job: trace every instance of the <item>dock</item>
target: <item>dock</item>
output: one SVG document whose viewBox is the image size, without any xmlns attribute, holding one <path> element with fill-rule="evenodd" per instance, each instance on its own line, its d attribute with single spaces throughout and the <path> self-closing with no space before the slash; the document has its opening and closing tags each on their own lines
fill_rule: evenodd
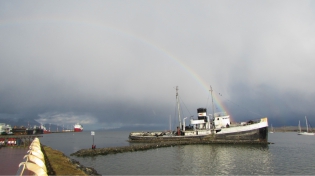
<svg viewBox="0 0 315 176">
<path fill-rule="evenodd" d="M 29 145 L 33 140 L 34 139 L 39 137 L 43 137 L 43 135 L 0 135 L 0 146 L 23 146 L 25 147 Z"/>
</svg>

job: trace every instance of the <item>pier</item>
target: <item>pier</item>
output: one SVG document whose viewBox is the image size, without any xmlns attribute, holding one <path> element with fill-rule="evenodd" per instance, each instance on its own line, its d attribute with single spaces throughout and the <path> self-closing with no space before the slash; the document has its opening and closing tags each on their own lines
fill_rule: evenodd
<svg viewBox="0 0 315 176">
<path fill-rule="evenodd" d="M 0 165 L 1 175 L 99 175 L 96 170 L 90 167 L 86 167 L 82 165 L 77 161 L 69 158 L 60 151 L 54 150 L 47 146 L 41 145 L 39 141 L 38 137 L 42 137 L 42 135 L 4 135 L 0 137 L 0 139 L 5 143 L 2 148 L 0 146 L 0 155 L 2 159 L 0 161 Z M 20 143 L 8 143 L 13 137 L 17 141 L 21 140 Z"/>
<path fill-rule="evenodd" d="M 47 169 L 45 163 L 45 158 L 41 148 L 41 145 L 38 138 L 35 138 L 30 145 L 26 155 L 23 157 L 23 161 L 19 164 L 18 170 L 16 174 L 21 176 L 24 175 L 36 175 L 47 176 Z"/>
<path fill-rule="evenodd" d="M 41 135 L 1 135 L 0 138 L 0 154 L 2 158 L 0 161 L 1 169 L 1 174 L 6 175 L 14 175 L 16 174 L 19 167 L 19 164 L 24 161 L 24 156 L 28 154 L 28 151 L 30 146 L 33 142 L 35 138 L 42 137 Z M 25 172 L 26 175 L 31 175 L 34 173 L 26 171 L 28 172 Z"/>
</svg>

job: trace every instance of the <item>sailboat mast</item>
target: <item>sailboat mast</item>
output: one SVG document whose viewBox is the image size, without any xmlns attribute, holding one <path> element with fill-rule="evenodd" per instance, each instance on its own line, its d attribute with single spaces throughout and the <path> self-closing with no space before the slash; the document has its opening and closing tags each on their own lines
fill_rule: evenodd
<svg viewBox="0 0 315 176">
<path fill-rule="evenodd" d="M 171 116 L 170 114 L 169 121 L 169 128 L 171 132 Z"/>
<path fill-rule="evenodd" d="M 213 100 L 212 91 L 213 91 L 211 86 L 210 85 L 210 90 L 209 91 L 211 92 L 212 104 L 212 117 L 214 120 L 214 105 Z"/>
<path fill-rule="evenodd" d="M 181 128 L 182 124 L 181 126 L 180 112 L 180 108 L 178 94 L 178 86 L 176 86 L 176 96 L 177 104 L 178 112 L 179 126 L 180 130 L 182 127 Z"/>
<path fill-rule="evenodd" d="M 305 117 L 306 123 L 307 131 L 308 133 L 308 124 L 306 116 Z"/>
</svg>

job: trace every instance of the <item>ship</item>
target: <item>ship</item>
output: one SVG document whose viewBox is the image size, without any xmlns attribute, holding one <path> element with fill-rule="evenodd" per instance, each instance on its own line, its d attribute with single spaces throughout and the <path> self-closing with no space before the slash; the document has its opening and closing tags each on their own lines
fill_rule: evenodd
<svg viewBox="0 0 315 176">
<path fill-rule="evenodd" d="M 26 127 L 22 126 L 14 126 L 12 130 L 12 132 L 16 135 L 25 135 L 26 133 Z"/>
<path fill-rule="evenodd" d="M 50 134 L 51 133 L 49 129 L 48 131 L 47 129 L 42 123 L 40 127 L 43 131 L 43 134 Z"/>
<path fill-rule="evenodd" d="M 82 132 L 83 131 L 83 127 L 80 123 L 76 123 L 74 126 L 74 132 Z"/>
<path fill-rule="evenodd" d="M 13 134 L 11 125 L 3 123 L 0 123 L 0 135 L 12 135 Z"/>
<path fill-rule="evenodd" d="M 40 126 L 38 126 L 34 125 L 34 127 L 30 127 L 26 129 L 26 134 L 29 135 L 44 134 L 44 129 Z"/>
<path fill-rule="evenodd" d="M 197 120 L 190 116 L 190 123 L 187 127 L 185 122 L 187 117 L 181 119 L 180 114 L 180 108 L 178 94 L 178 87 L 176 87 L 176 95 L 178 115 L 179 121 L 179 125 L 176 130 L 172 131 L 171 130 L 167 131 L 139 132 L 131 132 L 129 135 L 129 142 L 149 142 L 172 141 L 196 141 L 208 143 L 251 143 L 268 144 L 268 117 L 263 117 L 256 119 L 238 123 L 234 122 L 232 124 L 231 120 L 230 115 L 225 112 L 218 112 L 210 114 L 207 114 L 207 108 L 198 108 L 197 110 L 198 116 Z M 212 89 L 210 85 L 211 98 L 212 96 Z M 213 97 L 212 100 L 212 109 L 214 109 L 213 106 Z"/>
</svg>

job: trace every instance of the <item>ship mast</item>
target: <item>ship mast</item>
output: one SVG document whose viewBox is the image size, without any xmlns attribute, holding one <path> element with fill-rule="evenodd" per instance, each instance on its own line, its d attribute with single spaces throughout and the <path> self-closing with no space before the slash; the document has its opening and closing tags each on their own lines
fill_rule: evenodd
<svg viewBox="0 0 315 176">
<path fill-rule="evenodd" d="M 181 129 L 182 124 L 181 126 L 180 112 L 180 108 L 178 94 L 178 86 L 176 86 L 176 96 L 177 104 L 178 112 L 179 126 L 180 124 L 179 128 Z"/>
<path fill-rule="evenodd" d="M 306 116 L 305 117 L 306 123 L 307 131 L 308 133 L 308 124 Z"/>
<path fill-rule="evenodd" d="M 211 86 L 210 85 L 210 90 L 209 91 L 211 92 L 212 104 L 212 117 L 214 120 L 214 105 L 213 100 L 212 91 L 213 91 Z M 215 127 L 214 126 L 214 128 L 215 128 Z"/>
</svg>

